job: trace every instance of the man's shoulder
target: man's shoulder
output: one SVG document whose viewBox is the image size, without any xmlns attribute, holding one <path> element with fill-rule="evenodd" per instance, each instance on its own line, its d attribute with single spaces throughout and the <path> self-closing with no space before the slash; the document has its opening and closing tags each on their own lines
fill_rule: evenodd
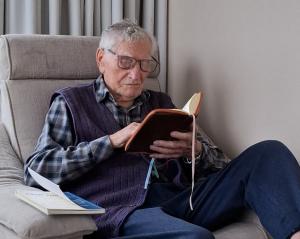
<svg viewBox="0 0 300 239">
<path fill-rule="evenodd" d="M 58 101 L 62 102 L 63 100 L 65 103 L 66 99 L 66 98 L 70 98 L 73 94 L 73 96 L 79 94 L 80 92 L 84 92 L 89 90 L 87 89 L 92 89 L 93 91 L 93 82 L 88 82 L 90 83 L 85 83 L 72 86 L 68 86 L 63 88 L 57 89 L 52 95 L 50 103 L 51 103 L 54 101 Z"/>
<path fill-rule="evenodd" d="M 148 93 L 149 91 L 149 103 L 154 105 L 155 108 L 159 107 L 166 108 L 174 108 L 174 104 L 173 104 L 171 99 L 169 95 L 163 92 L 160 92 L 151 90 L 147 90 Z"/>
<path fill-rule="evenodd" d="M 73 94 L 78 94 L 78 93 L 87 91 L 95 89 L 94 88 L 94 81 L 92 82 L 90 82 L 78 84 L 73 86 L 69 86 L 62 88 L 56 90 L 53 94 L 53 96 L 62 95 L 65 97 L 66 96 Z"/>
</svg>

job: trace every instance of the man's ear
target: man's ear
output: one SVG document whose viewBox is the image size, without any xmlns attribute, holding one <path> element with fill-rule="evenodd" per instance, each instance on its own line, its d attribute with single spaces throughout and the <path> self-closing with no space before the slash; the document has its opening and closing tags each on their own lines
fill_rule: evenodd
<svg viewBox="0 0 300 239">
<path fill-rule="evenodd" d="M 104 50 L 100 48 L 98 48 L 96 52 L 96 62 L 99 70 L 102 74 L 104 73 L 103 62 Z"/>
</svg>

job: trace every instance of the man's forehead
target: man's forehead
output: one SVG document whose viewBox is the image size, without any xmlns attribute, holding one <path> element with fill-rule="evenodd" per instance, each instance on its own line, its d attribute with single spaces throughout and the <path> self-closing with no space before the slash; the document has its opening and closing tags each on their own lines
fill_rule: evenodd
<svg viewBox="0 0 300 239">
<path fill-rule="evenodd" d="M 116 51 L 124 53 L 128 52 L 129 53 L 137 52 L 138 53 L 147 55 L 151 55 L 151 46 L 152 48 L 151 42 L 147 41 L 143 41 L 139 40 L 141 41 L 134 41 L 130 42 L 124 41 L 119 43 L 117 47 L 115 49 Z"/>
<path fill-rule="evenodd" d="M 124 41 L 126 40 L 120 41 L 117 45 L 119 46 L 116 48 L 150 48 L 152 44 L 151 43 L 150 41 L 145 39 L 140 39 L 142 40 L 128 41 Z"/>
</svg>

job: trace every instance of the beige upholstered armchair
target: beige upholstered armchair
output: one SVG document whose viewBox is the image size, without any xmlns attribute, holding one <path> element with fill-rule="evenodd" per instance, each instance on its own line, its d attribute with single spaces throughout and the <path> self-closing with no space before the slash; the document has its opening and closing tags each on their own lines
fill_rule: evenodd
<svg viewBox="0 0 300 239">
<path fill-rule="evenodd" d="M 79 239 L 97 229 L 93 221 L 89 216 L 62 215 L 58 216 L 47 216 L 18 199 L 13 195 L 16 189 L 29 188 L 23 184 L 23 164 L 28 156 L 33 150 L 38 137 L 41 132 L 51 96 L 55 89 L 77 84 L 95 79 L 98 75 L 95 59 L 95 52 L 99 41 L 98 37 L 48 36 L 42 35 L 5 35 L 0 38 L 0 67 L 1 101 L 0 144 L 0 238 L 14 239 L 21 238 L 27 239 L 66 238 Z M 267 237 L 258 221 L 251 213 L 241 221 L 215 232 L 216 238 L 241 239 L 261 239 Z M 158 89 L 157 82 L 153 79 L 147 79 L 147 88 Z"/>
</svg>

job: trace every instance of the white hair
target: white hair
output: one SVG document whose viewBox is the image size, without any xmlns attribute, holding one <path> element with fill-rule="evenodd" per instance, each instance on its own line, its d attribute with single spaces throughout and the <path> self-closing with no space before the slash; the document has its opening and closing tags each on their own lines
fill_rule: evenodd
<svg viewBox="0 0 300 239">
<path fill-rule="evenodd" d="M 156 40 L 152 34 L 146 31 L 138 25 L 130 20 L 129 19 L 125 19 L 121 21 L 113 24 L 103 31 L 101 37 L 99 45 L 99 48 L 106 49 L 111 49 L 118 46 L 121 42 L 125 41 L 126 42 L 134 42 L 143 40 L 148 41 L 151 43 L 151 55 L 154 56 L 157 54 L 157 44 Z"/>
</svg>

